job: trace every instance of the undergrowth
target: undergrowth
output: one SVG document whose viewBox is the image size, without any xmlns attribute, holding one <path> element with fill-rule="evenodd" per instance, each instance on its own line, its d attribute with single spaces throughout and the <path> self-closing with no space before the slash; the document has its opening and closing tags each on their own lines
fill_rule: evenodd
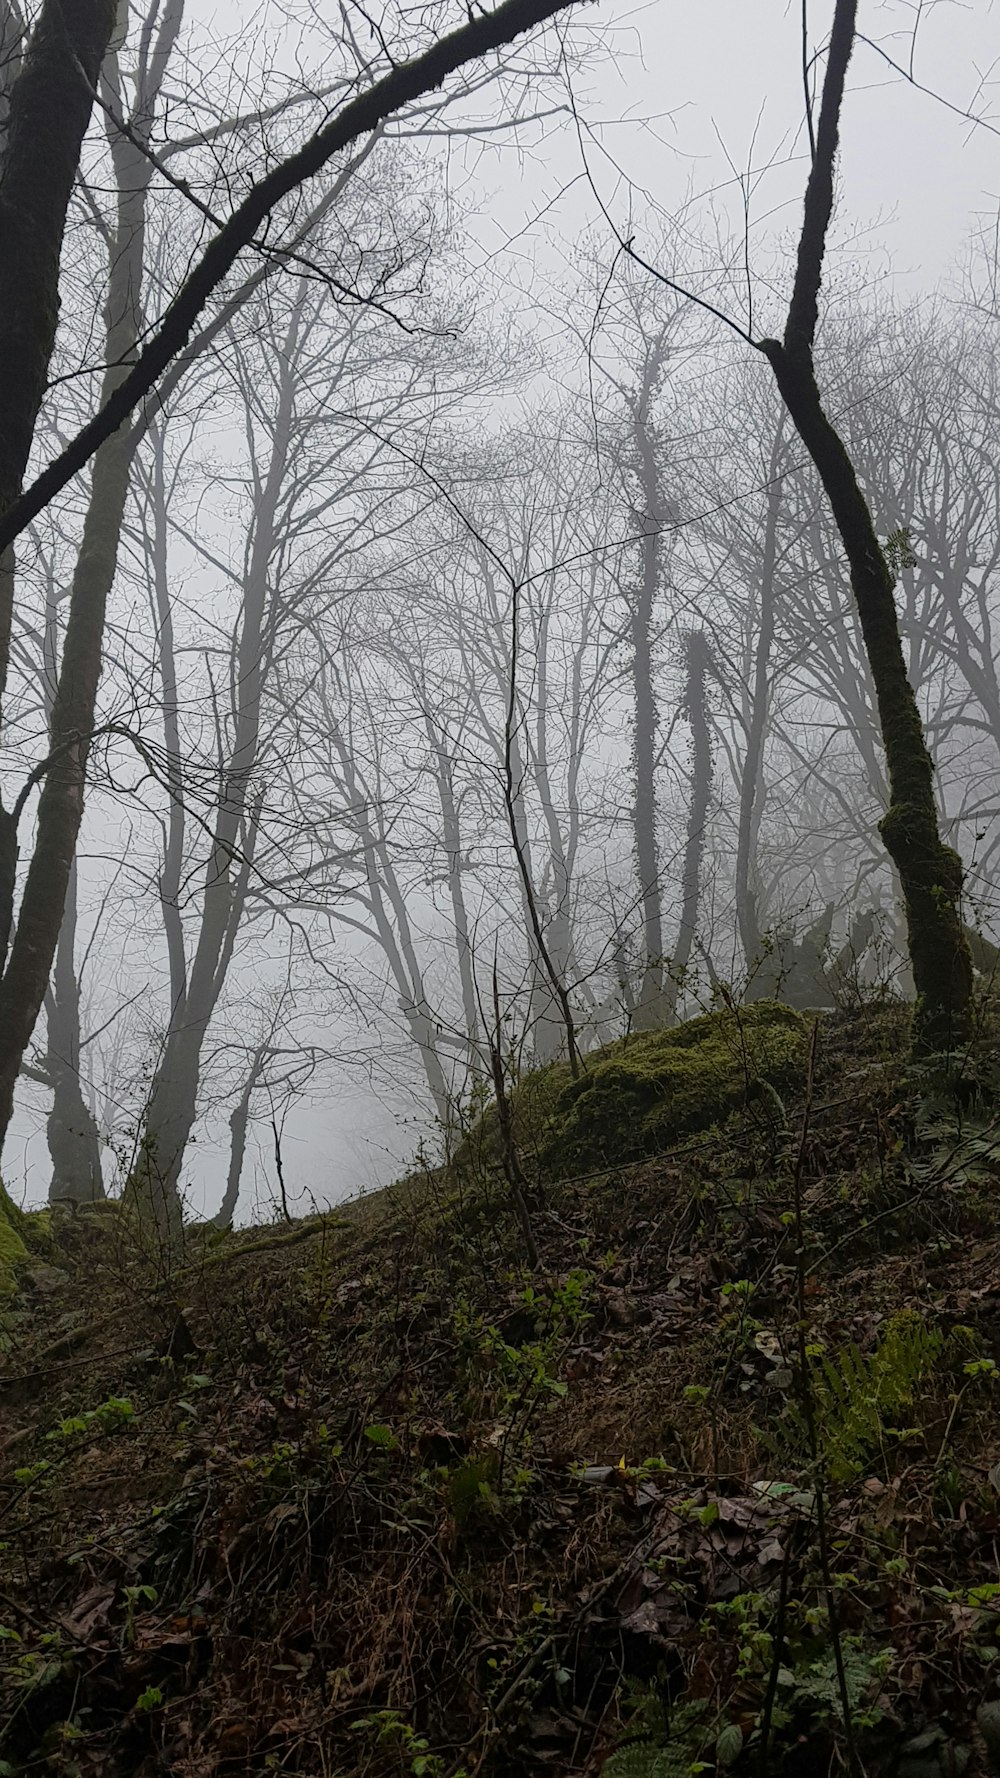
<svg viewBox="0 0 1000 1778">
<path fill-rule="evenodd" d="M 668 1153 L 562 1180 L 527 1171 L 539 1266 L 530 1268 L 499 1164 L 415 1173 L 401 1190 L 284 1232 L 261 1230 L 192 1245 L 173 1271 L 135 1254 L 113 1216 L 57 1218 L 50 1233 L 56 1274 L 12 1298 L 1 1404 L 0 1771 L 74 1778 L 280 1772 L 303 1778 L 529 1778 L 546 1773 L 675 1778 L 698 1772 L 894 1772 L 907 1743 L 926 1735 L 958 1771 L 976 1710 L 1000 1677 L 997 1386 L 1000 1340 L 994 1154 L 985 1098 L 970 1146 L 968 1113 L 922 1119 L 891 1014 L 823 1025 L 813 1062 L 774 1104 L 752 1094 L 717 1128 L 686 1132 Z"/>
</svg>

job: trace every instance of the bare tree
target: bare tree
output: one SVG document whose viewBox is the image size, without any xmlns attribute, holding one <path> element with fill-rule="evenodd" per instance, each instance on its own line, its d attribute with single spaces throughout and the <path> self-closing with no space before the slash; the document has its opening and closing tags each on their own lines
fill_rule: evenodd
<svg viewBox="0 0 1000 1778">
<path fill-rule="evenodd" d="M 893 592 L 894 574 L 879 543 L 869 507 L 844 443 L 825 411 L 815 375 L 813 353 L 824 252 L 833 203 L 833 178 L 845 77 L 855 36 L 856 0 L 837 0 L 829 50 L 795 279 L 783 339 L 760 342 L 795 425 L 817 469 L 833 511 L 848 563 L 877 700 L 890 788 L 889 806 L 879 828 L 899 875 L 907 917 L 908 943 L 918 998 L 917 1037 L 920 1048 L 931 1052 L 955 1049 L 968 1033 L 973 970 L 961 923 L 962 866 L 959 855 L 941 841 L 932 768 L 917 702 L 907 674 Z"/>
<path fill-rule="evenodd" d="M 59 0 L 46 0 L 7 93 L 6 133 L 0 175 L 0 341 L 0 687 L 7 679 L 14 594 L 12 545 L 28 524 L 94 458 L 90 502 L 74 580 L 47 757 L 28 783 L 43 779 L 34 847 L 0 992 L 0 1131 L 7 1129 L 18 1070 L 41 1005 L 55 950 L 80 821 L 103 649 L 105 606 L 114 571 L 135 438 L 124 423 L 188 344 L 193 330 L 218 286 L 276 208 L 346 148 L 405 106 L 417 102 L 468 61 L 501 48 L 560 9 L 565 0 L 510 0 L 398 62 L 347 103 L 301 147 L 265 172 L 225 221 L 203 206 L 213 238 L 155 325 L 150 326 L 141 306 L 145 199 L 158 158 L 149 146 L 157 96 L 180 19 L 180 4 L 169 6 L 142 39 L 135 106 L 125 118 L 112 38 L 115 21 L 111 0 L 82 0 L 68 14 Z M 108 328 L 102 354 L 105 369 L 100 411 L 21 494 L 56 334 L 62 232 L 103 65 L 108 94 L 101 99 L 118 176 L 118 212 L 109 246 Z M 0 948 L 5 956 L 13 923 L 18 819 L 24 794 L 0 819 Z"/>
</svg>

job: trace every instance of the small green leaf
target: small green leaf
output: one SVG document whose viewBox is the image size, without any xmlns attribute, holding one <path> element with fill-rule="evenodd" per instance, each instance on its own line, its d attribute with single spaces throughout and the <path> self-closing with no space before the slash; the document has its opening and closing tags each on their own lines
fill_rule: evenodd
<svg viewBox="0 0 1000 1778">
<path fill-rule="evenodd" d="M 398 1448 L 398 1440 L 389 1426 L 380 1424 L 368 1425 L 364 1430 L 364 1435 L 372 1444 L 381 1449 L 394 1450 Z"/>
</svg>

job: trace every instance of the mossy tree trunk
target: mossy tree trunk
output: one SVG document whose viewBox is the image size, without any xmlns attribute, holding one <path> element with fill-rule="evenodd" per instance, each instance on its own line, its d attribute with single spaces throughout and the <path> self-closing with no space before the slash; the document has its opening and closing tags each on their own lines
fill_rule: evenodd
<svg viewBox="0 0 1000 1778">
<path fill-rule="evenodd" d="M 879 828 L 899 876 L 907 922 L 908 944 L 917 996 L 916 1044 L 925 1053 L 954 1049 L 968 1035 L 973 973 L 959 913 L 963 875 L 960 856 L 942 842 L 934 792 L 933 768 L 916 699 L 907 672 L 894 597 L 894 578 L 877 537 L 871 512 L 846 446 L 825 411 L 815 375 L 813 352 L 823 260 L 833 203 L 833 181 L 846 72 L 854 42 L 857 0 L 837 0 L 792 295 L 783 338 L 760 341 L 792 420 L 817 469 L 832 510 L 847 559 L 877 701 L 889 783 L 889 806 Z"/>
</svg>

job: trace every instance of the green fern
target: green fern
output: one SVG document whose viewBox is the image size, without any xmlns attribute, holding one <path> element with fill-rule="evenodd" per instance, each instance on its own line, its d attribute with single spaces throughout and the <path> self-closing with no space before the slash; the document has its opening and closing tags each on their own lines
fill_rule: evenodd
<svg viewBox="0 0 1000 1778">
<path fill-rule="evenodd" d="M 631 1743 L 613 1752 L 603 1765 L 602 1771 L 606 1778 L 690 1778 L 692 1757 L 689 1749 L 673 1744 L 665 1746 L 652 1740 Z"/>
<path fill-rule="evenodd" d="M 874 1352 L 867 1357 L 852 1343 L 834 1358 L 824 1355 L 816 1363 L 812 1378 L 817 1441 L 831 1482 L 843 1485 L 863 1470 L 872 1454 L 883 1445 L 892 1419 L 912 1404 L 917 1387 L 933 1367 L 944 1341 L 940 1331 L 928 1327 L 915 1311 L 905 1311 L 888 1322 Z M 790 1405 L 790 1418 L 800 1436 L 806 1436 L 806 1419 L 800 1404 Z"/>
<path fill-rule="evenodd" d="M 612 1753 L 603 1765 L 602 1774 L 609 1778 L 690 1778 L 692 1764 L 696 1757 L 695 1746 L 706 1707 L 703 1701 L 679 1705 L 670 1712 L 669 1719 L 661 1696 L 656 1687 L 632 1684 L 626 1687 L 637 1708 L 631 1724 L 633 1738 Z"/>
<path fill-rule="evenodd" d="M 860 1717 L 866 1697 L 871 1695 L 876 1681 L 883 1676 L 889 1657 L 888 1653 L 867 1650 L 859 1638 L 846 1636 L 841 1640 L 841 1655 L 851 1720 L 856 1721 Z M 830 1649 L 796 1676 L 791 1698 L 791 1705 L 808 1708 L 812 1713 L 839 1716 L 842 1706 L 835 1656 Z"/>
</svg>

